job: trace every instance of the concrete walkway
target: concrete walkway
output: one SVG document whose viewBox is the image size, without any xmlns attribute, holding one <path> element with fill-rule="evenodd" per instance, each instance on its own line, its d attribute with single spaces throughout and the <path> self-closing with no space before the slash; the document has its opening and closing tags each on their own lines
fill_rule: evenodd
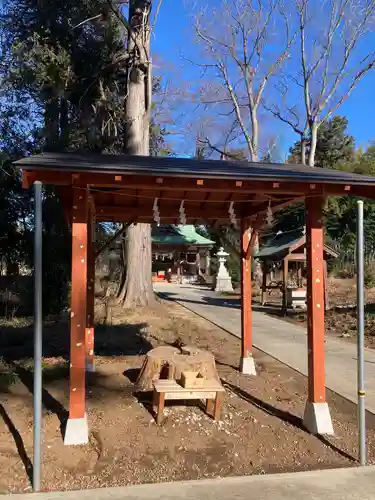
<svg viewBox="0 0 375 500">
<path fill-rule="evenodd" d="M 11 500 L 157 500 L 281 500 L 375 500 L 375 466 L 374 467 L 356 468 L 261 476 L 254 476 L 207 480 L 158 484 L 68 492 L 12 495 Z"/>
<path fill-rule="evenodd" d="M 270 316 L 262 312 L 253 311 L 253 333 L 254 345 L 261 350 L 302 373 L 307 375 L 307 337 L 305 328 Z M 220 327 L 239 337 L 241 333 L 241 311 L 236 301 L 222 298 L 205 287 L 190 285 L 181 285 L 157 283 L 154 290 L 161 293 L 166 297 L 171 298 Z M 325 350 L 326 358 L 326 383 L 327 387 L 350 400 L 357 403 L 357 363 L 356 346 L 344 340 L 326 336 Z M 375 414 L 375 350 L 366 349 L 365 356 L 366 408 Z"/>
</svg>

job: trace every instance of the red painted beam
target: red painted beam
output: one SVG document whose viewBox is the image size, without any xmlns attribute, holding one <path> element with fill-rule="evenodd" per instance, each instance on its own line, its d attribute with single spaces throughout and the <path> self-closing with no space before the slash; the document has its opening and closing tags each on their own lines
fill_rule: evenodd
<svg viewBox="0 0 375 500">
<path fill-rule="evenodd" d="M 258 216 L 256 220 L 252 223 L 250 227 L 252 228 L 251 234 L 246 251 L 246 257 L 247 259 L 251 258 L 254 245 L 258 236 L 259 229 L 263 226 L 264 222 L 264 218 L 260 216 Z"/>
<path fill-rule="evenodd" d="M 309 402 L 325 402 L 326 398 L 325 393 L 325 364 L 324 341 L 324 265 L 323 250 L 324 246 L 323 237 L 323 225 L 322 218 L 323 214 L 324 198 L 315 197 L 306 199 L 306 246 L 307 268 L 307 295 L 308 317 L 308 398 Z"/>
<path fill-rule="evenodd" d="M 371 198 L 375 197 L 372 189 L 365 186 L 353 186 L 333 184 L 324 184 L 296 182 L 287 180 L 278 182 L 270 181 L 241 180 L 229 179 L 205 179 L 200 185 L 195 178 L 163 177 L 139 175 L 121 175 L 97 173 L 81 173 L 41 170 L 23 171 L 23 181 L 25 187 L 31 187 L 31 181 L 38 180 L 45 184 L 64 185 L 76 184 L 85 187 L 113 187 L 152 190 L 156 189 L 166 191 L 174 190 L 195 191 L 201 191 L 205 196 L 208 192 L 239 193 L 247 193 L 252 194 L 257 193 L 273 195 L 281 194 L 325 196 L 330 195 L 346 195 L 350 194 L 361 195 Z"/>
<path fill-rule="evenodd" d="M 86 368 L 92 372 L 94 369 L 94 330 L 95 326 L 94 321 L 95 287 L 95 250 L 94 246 L 95 238 L 95 219 L 93 211 L 93 207 L 91 203 L 89 203 L 90 207 L 89 211 L 88 226 L 87 274 L 87 294 L 86 317 L 85 345 L 86 349 Z"/>
<path fill-rule="evenodd" d="M 72 218 L 72 279 L 71 302 L 70 363 L 70 392 L 69 415 L 69 419 L 83 418 L 85 413 L 85 387 L 86 355 L 85 345 L 87 294 L 87 269 L 88 247 L 88 192 L 73 188 L 73 195 Z"/>
</svg>

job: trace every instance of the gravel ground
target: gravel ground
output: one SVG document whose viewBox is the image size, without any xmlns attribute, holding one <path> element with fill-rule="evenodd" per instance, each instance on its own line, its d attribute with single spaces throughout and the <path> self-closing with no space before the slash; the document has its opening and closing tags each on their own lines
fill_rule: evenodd
<svg viewBox="0 0 375 500">
<path fill-rule="evenodd" d="M 110 325 L 99 325 L 96 330 L 97 372 L 88 378 L 88 414 L 91 433 L 89 446 L 63 447 L 61 425 L 66 417 L 68 387 L 67 368 L 68 324 L 50 324 L 44 329 L 45 359 L 43 441 L 43 490 L 61 490 L 251 474 L 259 474 L 325 468 L 354 466 L 357 452 L 356 410 L 353 404 L 332 393 L 328 394 L 336 435 L 328 438 L 315 437 L 305 432 L 301 424 L 307 389 L 305 377 L 257 350 L 255 356 L 259 375 L 255 377 L 242 376 L 237 370 L 240 348 L 238 340 L 176 304 L 162 302 L 155 311 L 142 312 L 125 312 L 115 307 L 110 310 Z M 174 342 L 178 337 L 185 343 L 212 350 L 216 358 L 218 371 L 226 389 L 222 410 L 222 420 L 216 423 L 197 406 L 167 405 L 165 422 L 159 427 L 154 423 L 147 394 L 134 394 L 132 382 L 147 350 L 153 346 Z M 32 468 L 32 403 L 29 354 L 31 329 L 23 328 L 12 331 L 13 347 L 4 343 L 4 335 L 11 332 L 3 330 L 0 337 L 0 347 L 7 361 L 2 368 L 12 374 L 0 395 L 0 493 L 30 491 L 29 475 Z M 369 462 L 375 462 L 375 418 L 369 414 L 368 423 Z M 103 318 L 104 312 L 101 305 L 97 304 L 98 322 Z"/>
<path fill-rule="evenodd" d="M 355 279 L 349 279 L 329 278 L 328 285 L 330 308 L 325 314 L 325 324 L 326 334 L 336 337 L 343 338 L 350 342 L 356 342 L 357 323 L 356 298 L 356 283 Z M 365 346 L 369 348 L 375 348 L 375 288 L 365 289 Z M 277 316 L 286 321 L 307 326 L 307 312 L 297 310 L 294 312 L 289 310 L 286 316 L 281 315 L 281 294 L 274 291 L 273 292 L 268 303 L 271 307 L 269 310 L 265 309 L 269 314 Z"/>
</svg>

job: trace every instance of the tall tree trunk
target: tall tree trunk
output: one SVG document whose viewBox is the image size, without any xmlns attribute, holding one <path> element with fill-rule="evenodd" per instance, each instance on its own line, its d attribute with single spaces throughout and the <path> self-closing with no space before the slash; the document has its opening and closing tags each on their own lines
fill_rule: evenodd
<svg viewBox="0 0 375 500">
<path fill-rule="evenodd" d="M 258 162 L 259 159 L 258 154 L 259 132 L 259 127 L 257 109 L 252 109 L 251 113 L 252 135 L 251 141 L 252 145 L 252 151 L 250 151 L 250 156 L 251 156 L 250 160 L 254 162 Z"/>
<path fill-rule="evenodd" d="M 154 292 L 153 294 L 151 275 L 152 269 L 150 225 L 146 224 L 135 224 L 128 227 L 126 244 L 127 262 L 126 278 L 124 286 L 120 293 L 120 299 L 125 307 L 146 306 L 150 305 L 154 300 Z"/>
<path fill-rule="evenodd" d="M 149 150 L 150 90 L 150 69 L 149 52 L 150 38 L 149 19 L 152 0 L 131 0 L 129 8 L 129 23 L 132 28 L 132 36 L 129 35 L 128 50 L 131 55 L 130 59 L 128 93 L 126 101 L 126 123 L 125 150 L 128 154 L 137 155 L 149 155 Z M 151 305 L 154 300 L 152 281 L 151 228 L 150 224 L 134 224 L 129 227 L 127 232 L 126 273 L 126 279 L 118 297 L 127 308 L 139 305 L 145 306 Z"/>
<path fill-rule="evenodd" d="M 313 122 L 310 129 L 311 137 L 309 154 L 308 163 L 309 166 L 312 167 L 315 165 L 315 156 L 316 152 L 317 142 L 318 124 L 315 122 Z"/>
<path fill-rule="evenodd" d="M 50 97 L 45 103 L 44 116 L 45 138 L 46 142 L 45 149 L 48 151 L 53 151 L 58 148 L 59 140 L 59 113 L 60 111 L 58 97 Z"/>
</svg>

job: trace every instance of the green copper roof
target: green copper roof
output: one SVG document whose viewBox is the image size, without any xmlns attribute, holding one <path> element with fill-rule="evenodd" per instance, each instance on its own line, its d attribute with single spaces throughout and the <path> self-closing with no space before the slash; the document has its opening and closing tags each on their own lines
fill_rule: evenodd
<svg viewBox="0 0 375 500">
<path fill-rule="evenodd" d="M 194 225 L 161 225 L 160 227 L 153 226 L 152 231 L 152 242 L 156 244 L 174 246 L 184 245 L 207 246 L 214 246 L 214 241 L 206 238 L 197 233 Z"/>
</svg>

